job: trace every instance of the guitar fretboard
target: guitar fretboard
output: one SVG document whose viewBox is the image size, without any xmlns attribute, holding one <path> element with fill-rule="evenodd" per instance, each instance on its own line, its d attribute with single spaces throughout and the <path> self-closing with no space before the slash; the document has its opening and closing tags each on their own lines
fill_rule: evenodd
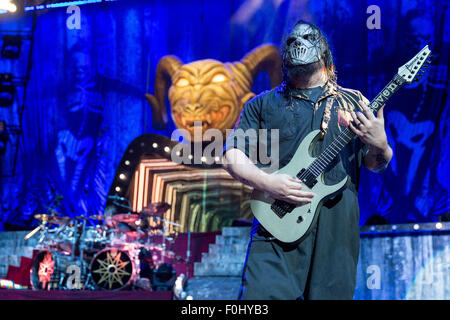
<svg viewBox="0 0 450 320">
<path fill-rule="evenodd" d="M 299 173 L 298 177 L 302 180 L 302 178 L 314 179 L 318 177 L 328 166 L 346 145 L 355 137 L 355 133 L 347 126 L 333 141 L 330 145 L 328 145 L 325 149 L 303 173 Z M 368 106 L 373 112 L 377 112 L 396 91 L 404 85 L 405 81 L 398 75 L 396 75 L 373 100 Z"/>
</svg>

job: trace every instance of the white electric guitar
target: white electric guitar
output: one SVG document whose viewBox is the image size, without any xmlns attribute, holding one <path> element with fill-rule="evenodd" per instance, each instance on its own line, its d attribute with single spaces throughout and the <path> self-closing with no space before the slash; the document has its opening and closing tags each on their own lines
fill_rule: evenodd
<svg viewBox="0 0 450 320">
<path fill-rule="evenodd" d="M 298 206 L 284 201 L 272 199 L 267 193 L 256 190 L 252 193 L 251 208 L 254 215 L 266 230 L 281 242 L 290 243 L 303 240 L 309 234 L 317 220 L 322 205 L 324 201 L 342 191 L 350 180 L 348 176 L 338 183 L 333 185 L 324 185 L 323 172 L 344 147 L 356 136 L 350 128 L 346 127 L 323 151 L 318 158 L 312 158 L 309 151 L 311 146 L 321 137 L 321 130 L 313 131 L 307 135 L 299 146 L 289 163 L 276 172 L 280 174 L 287 174 L 293 177 L 295 176 L 304 183 L 302 190 L 314 192 L 315 196 L 309 204 Z M 374 112 L 378 111 L 393 94 L 405 84 L 417 80 L 419 71 L 424 72 L 423 67 L 429 67 L 431 52 L 427 45 L 411 60 L 398 69 L 398 73 L 375 98 L 368 106 Z"/>
</svg>

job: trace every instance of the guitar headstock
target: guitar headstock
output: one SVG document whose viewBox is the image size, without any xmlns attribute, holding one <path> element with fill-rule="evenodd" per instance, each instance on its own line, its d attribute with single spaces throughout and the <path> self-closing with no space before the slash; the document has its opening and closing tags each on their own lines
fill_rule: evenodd
<svg viewBox="0 0 450 320">
<path fill-rule="evenodd" d="M 416 81 L 420 80 L 421 74 L 425 72 L 425 70 L 431 62 L 431 51 L 427 45 L 409 61 L 398 69 L 398 75 L 403 78 L 404 81 L 408 84 L 415 80 Z"/>
</svg>

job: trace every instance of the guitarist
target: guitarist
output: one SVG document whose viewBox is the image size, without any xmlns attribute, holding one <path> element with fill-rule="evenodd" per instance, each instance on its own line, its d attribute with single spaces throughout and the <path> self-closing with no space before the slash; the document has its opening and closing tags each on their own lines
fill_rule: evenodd
<svg viewBox="0 0 450 320">
<path fill-rule="evenodd" d="M 290 202 L 300 206 L 310 203 L 315 194 L 302 190 L 302 181 L 287 175 L 266 172 L 260 163 L 251 161 L 250 153 L 256 150 L 257 143 L 247 141 L 239 146 L 236 142 L 241 134 L 249 129 L 267 129 L 269 137 L 273 129 L 279 129 L 279 167 L 285 166 L 290 160 L 303 139 L 310 131 L 321 128 L 324 138 L 313 146 L 312 155 L 317 156 L 339 133 L 345 126 L 349 126 L 359 138 L 351 141 L 325 171 L 325 184 L 335 184 L 348 175 L 352 178 L 349 186 L 340 194 L 325 202 L 313 231 L 300 243 L 286 244 L 275 239 L 254 219 L 239 295 L 239 299 L 353 299 L 359 248 L 359 209 L 357 195 L 360 167 L 363 163 L 368 169 L 379 172 L 385 169 L 392 157 L 392 151 L 388 144 L 384 127 L 383 108 L 375 116 L 367 107 L 368 101 L 359 91 L 343 88 L 337 85 L 332 56 L 327 39 L 319 28 L 310 23 L 298 21 L 284 43 L 283 56 L 283 81 L 280 86 L 260 94 L 246 104 L 232 134 L 227 140 L 224 158 L 224 168 L 236 179 L 255 188 L 268 193 L 274 198 Z M 266 147 L 271 150 L 270 137 Z"/>
</svg>

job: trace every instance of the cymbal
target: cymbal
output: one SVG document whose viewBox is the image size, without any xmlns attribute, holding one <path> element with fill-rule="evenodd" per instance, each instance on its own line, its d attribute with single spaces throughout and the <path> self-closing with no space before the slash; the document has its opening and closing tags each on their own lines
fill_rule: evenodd
<svg viewBox="0 0 450 320">
<path fill-rule="evenodd" d="M 128 199 L 126 198 L 115 195 L 110 195 L 109 194 L 108 199 L 118 200 L 121 201 L 128 201 Z"/>
<path fill-rule="evenodd" d="M 111 215 L 111 219 L 116 222 L 130 223 L 134 223 L 139 220 L 140 220 L 140 216 L 137 214 L 116 214 L 112 216 Z"/>
<path fill-rule="evenodd" d="M 156 203 L 152 203 L 150 204 L 141 211 L 141 214 L 146 215 L 155 215 L 159 216 L 163 214 L 171 207 L 170 204 L 169 204 L 165 202 L 158 202 Z"/>
<path fill-rule="evenodd" d="M 89 216 L 77 216 L 76 219 L 89 220 L 87 219 L 100 220 L 104 220 L 105 218 L 104 216 L 100 215 L 93 215 Z"/>
<path fill-rule="evenodd" d="M 71 218 L 69 217 L 59 217 L 51 215 L 43 214 L 38 214 L 33 217 L 42 222 L 46 222 L 54 224 L 63 224 L 71 220 Z"/>
</svg>

